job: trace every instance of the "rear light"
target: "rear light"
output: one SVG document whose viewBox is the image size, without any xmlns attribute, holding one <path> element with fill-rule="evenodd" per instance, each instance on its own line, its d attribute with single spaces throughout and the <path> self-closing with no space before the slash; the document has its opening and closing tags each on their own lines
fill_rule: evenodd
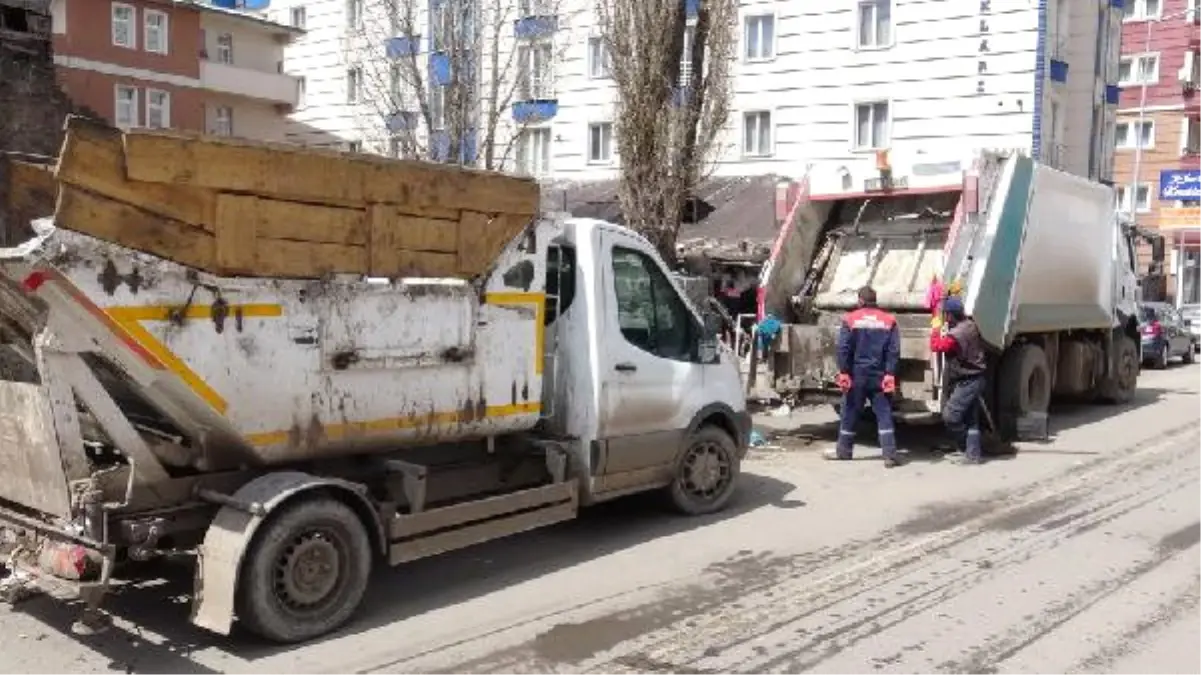
<svg viewBox="0 0 1201 675">
<path fill-rule="evenodd" d="M 1154 321 L 1143 327 L 1142 331 L 1144 335 L 1153 336 L 1159 336 L 1162 332 L 1162 327 L 1159 321 Z"/>
<path fill-rule="evenodd" d="M 39 271 L 34 271 L 27 276 L 22 282 L 22 286 L 26 292 L 32 293 L 37 291 L 47 280 L 48 276 L 45 272 Z"/>
</svg>

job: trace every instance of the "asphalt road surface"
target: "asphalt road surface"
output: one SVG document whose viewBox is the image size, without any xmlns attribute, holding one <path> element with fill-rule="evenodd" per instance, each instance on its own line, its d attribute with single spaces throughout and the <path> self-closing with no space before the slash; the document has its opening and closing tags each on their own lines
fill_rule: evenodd
<svg viewBox="0 0 1201 675">
<path fill-rule="evenodd" d="M 976 467 L 953 466 L 925 450 L 931 436 L 905 428 L 900 443 L 913 449 L 908 465 L 886 471 L 868 446 L 861 461 L 831 464 L 818 458 L 832 436 L 827 412 L 760 420 L 774 442 L 747 457 L 743 490 L 731 511 L 707 519 L 679 519 L 639 498 L 601 507 L 575 522 L 378 573 L 359 618 L 336 636 L 286 650 L 240 635 L 219 639 L 187 624 L 187 577 L 129 589 L 106 605 L 118 618 L 112 631 L 86 640 L 69 635 L 72 610 L 42 597 L 0 611 L 0 670 L 16 672 L 960 672 L 1077 672 L 1200 673 L 1201 514 L 1198 366 L 1144 373 L 1137 401 L 1123 408 L 1092 407 L 1055 411 L 1051 442 L 1023 445 L 1017 456 Z"/>
</svg>

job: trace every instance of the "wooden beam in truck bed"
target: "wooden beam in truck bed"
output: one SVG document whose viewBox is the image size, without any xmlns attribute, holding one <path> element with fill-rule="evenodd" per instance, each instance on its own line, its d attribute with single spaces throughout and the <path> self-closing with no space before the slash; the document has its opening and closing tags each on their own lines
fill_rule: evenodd
<svg viewBox="0 0 1201 675">
<path fill-rule="evenodd" d="M 56 173 L 60 183 L 71 188 L 67 199 L 60 199 L 59 225 L 223 276 L 318 278 L 333 271 L 384 277 L 425 276 L 472 278 L 486 271 L 499 252 L 530 223 L 538 207 L 537 185 L 533 181 L 456 167 L 205 136 L 142 130 L 123 132 L 80 118 L 70 118 Z M 126 218 L 137 224 L 127 234 L 113 219 Z M 159 222 L 163 231 L 155 235 L 147 229 Z"/>
</svg>

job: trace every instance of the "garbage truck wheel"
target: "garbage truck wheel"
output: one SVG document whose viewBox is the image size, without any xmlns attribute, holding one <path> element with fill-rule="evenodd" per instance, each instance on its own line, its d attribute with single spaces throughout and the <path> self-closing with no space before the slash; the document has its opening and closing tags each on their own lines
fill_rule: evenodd
<svg viewBox="0 0 1201 675">
<path fill-rule="evenodd" d="M 720 511 L 726 506 L 736 489 L 740 465 L 737 445 L 727 432 L 717 427 L 706 425 L 692 433 L 686 440 L 684 448 L 677 461 L 674 478 L 668 489 L 670 500 L 675 509 L 687 515 L 701 515 Z"/>
<path fill-rule="evenodd" d="M 1051 395 L 1051 375 L 1045 351 L 1038 345 L 1026 343 L 1013 346 L 1002 358 L 998 370 L 996 395 L 999 412 L 1000 437 L 1005 441 L 1013 440 L 1018 436 L 1017 421 L 1033 413 L 1046 413 L 1049 407 Z"/>
<path fill-rule="evenodd" d="M 369 537 L 360 519 L 351 508 L 333 498 L 321 497 L 286 505 L 263 525 L 247 553 L 239 579 L 238 620 L 251 632 L 275 642 L 292 643 L 308 640 L 336 629 L 348 620 L 360 604 L 369 579 L 372 562 L 372 550 Z"/>
<path fill-rule="evenodd" d="M 1098 392 L 1098 398 L 1101 402 L 1115 404 L 1123 404 L 1132 400 L 1136 391 L 1140 365 L 1139 358 L 1139 347 L 1132 338 L 1126 335 L 1122 335 L 1115 338 L 1114 343 L 1115 350 L 1114 373 L 1103 380 Z"/>
</svg>

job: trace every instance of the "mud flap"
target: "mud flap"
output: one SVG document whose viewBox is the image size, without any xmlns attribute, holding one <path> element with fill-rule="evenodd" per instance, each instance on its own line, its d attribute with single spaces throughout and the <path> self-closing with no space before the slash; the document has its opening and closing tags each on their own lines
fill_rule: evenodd
<svg viewBox="0 0 1201 675">
<path fill-rule="evenodd" d="M 197 558 L 191 621 L 194 625 L 222 635 L 230 634 L 235 614 L 238 582 L 243 560 L 257 530 L 275 509 L 294 496 L 313 489 L 327 487 L 355 495 L 370 512 L 375 512 L 368 501 L 363 487 L 349 482 L 291 471 L 282 471 L 262 476 L 246 484 L 230 497 L 222 500 L 226 505 L 221 508 L 208 528 Z M 381 534 L 379 520 L 374 523 L 364 523 L 370 530 L 374 524 L 374 534 Z"/>
</svg>

